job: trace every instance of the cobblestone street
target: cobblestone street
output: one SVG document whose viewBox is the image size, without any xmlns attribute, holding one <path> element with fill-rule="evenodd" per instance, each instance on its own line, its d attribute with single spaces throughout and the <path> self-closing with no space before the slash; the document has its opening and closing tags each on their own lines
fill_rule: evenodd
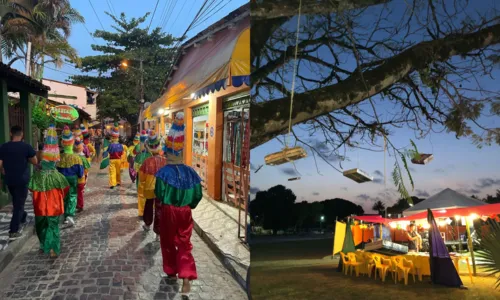
<svg viewBox="0 0 500 300">
<path fill-rule="evenodd" d="M 94 166 L 89 175 L 89 181 L 85 197 L 85 211 L 77 216 L 75 228 L 61 229 L 61 244 L 62 248 L 60 257 L 54 260 L 38 253 L 38 241 L 36 236 L 32 237 L 0 276 L 0 299 L 79 299 L 83 300 L 108 299 L 181 299 L 177 292 L 181 286 L 181 279 L 176 282 L 162 278 L 162 261 L 159 242 L 155 242 L 154 232 L 146 233 L 142 230 L 137 214 L 136 187 L 130 181 L 127 170 L 122 171 L 123 185 L 113 191 L 108 188 L 107 170 L 100 171 Z M 192 241 L 194 246 L 193 254 L 196 261 L 199 279 L 192 282 L 192 291 L 190 299 L 247 299 L 246 294 L 198 235 L 193 231 Z"/>
</svg>

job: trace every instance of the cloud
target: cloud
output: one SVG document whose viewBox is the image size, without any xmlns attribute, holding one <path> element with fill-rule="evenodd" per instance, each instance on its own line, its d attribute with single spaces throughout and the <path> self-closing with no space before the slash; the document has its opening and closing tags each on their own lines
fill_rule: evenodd
<svg viewBox="0 0 500 300">
<path fill-rule="evenodd" d="M 464 189 L 463 191 L 468 194 L 479 194 L 481 191 L 478 189 L 470 188 L 468 189 Z"/>
<path fill-rule="evenodd" d="M 416 192 L 416 196 L 419 197 L 428 197 L 430 196 L 428 192 L 424 190 L 417 189 Z"/>
<path fill-rule="evenodd" d="M 361 194 L 356 197 L 361 200 L 366 201 L 370 200 L 370 196 L 366 194 Z"/>
<path fill-rule="evenodd" d="M 384 180 L 380 178 L 374 178 L 372 182 L 376 184 L 383 184 L 384 182 Z"/>
<path fill-rule="evenodd" d="M 486 178 L 481 178 L 476 186 L 479 189 L 489 188 L 495 186 L 500 186 L 500 179 Z"/>
<path fill-rule="evenodd" d="M 314 196 L 318 196 L 321 194 L 318 192 L 313 192 L 312 195 Z"/>
<path fill-rule="evenodd" d="M 281 172 L 287 175 L 294 176 L 292 175 L 297 175 L 296 171 L 292 168 L 283 168 L 279 170 L 281 171 Z"/>
<path fill-rule="evenodd" d="M 348 191 L 348 188 L 346 187 L 341 187 L 341 190 Z"/>
<path fill-rule="evenodd" d="M 256 187 L 250 187 L 250 194 L 255 194 L 260 191 L 260 189 Z"/>
<path fill-rule="evenodd" d="M 322 158 L 333 163 L 340 161 L 339 157 L 334 153 L 332 153 L 332 151 L 328 144 L 323 141 L 319 140 L 313 140 L 312 139 L 311 144 L 314 149 L 321 154 Z"/>
<path fill-rule="evenodd" d="M 379 177 L 383 177 L 384 176 L 382 172 L 379 170 L 375 170 L 374 175 L 378 176 Z"/>
<path fill-rule="evenodd" d="M 439 169 L 434 169 L 434 172 L 437 173 L 445 173 L 446 171 L 446 170 L 442 168 L 437 168 Z"/>
</svg>

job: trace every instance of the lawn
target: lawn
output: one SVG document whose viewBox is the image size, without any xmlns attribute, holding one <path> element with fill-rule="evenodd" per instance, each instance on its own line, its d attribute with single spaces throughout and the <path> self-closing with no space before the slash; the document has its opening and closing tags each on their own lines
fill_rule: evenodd
<svg viewBox="0 0 500 300">
<path fill-rule="evenodd" d="M 332 240 L 316 240 L 312 241 L 284 242 L 255 245 L 251 247 L 251 284 L 252 298 L 256 300 L 265 299 L 275 300 L 288 299 L 354 299 L 358 298 L 365 299 L 422 299 L 426 300 L 449 299 L 457 300 L 466 299 L 500 299 L 500 291 L 493 291 L 495 279 L 490 277 L 474 277 L 474 284 L 470 283 L 468 276 L 462 276 L 462 280 L 469 289 L 463 290 L 431 285 L 425 276 L 423 282 L 412 283 L 411 276 L 408 287 L 401 283 L 394 284 L 389 274 L 385 283 L 364 276 L 356 277 L 346 276 L 336 271 L 337 260 L 333 260 L 327 257 L 331 252 Z"/>
</svg>

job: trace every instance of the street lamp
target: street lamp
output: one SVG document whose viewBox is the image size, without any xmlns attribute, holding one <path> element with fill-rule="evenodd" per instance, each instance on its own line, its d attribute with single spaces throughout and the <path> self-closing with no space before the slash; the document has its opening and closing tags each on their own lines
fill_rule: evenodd
<svg viewBox="0 0 500 300">
<path fill-rule="evenodd" d="M 323 232 L 322 225 L 322 224 L 324 221 L 325 218 L 322 214 L 322 216 L 320 216 L 320 231 Z"/>
<path fill-rule="evenodd" d="M 129 66 L 127 62 L 126 61 L 122 61 L 120 65 L 126 68 L 130 67 L 131 68 L 139 71 L 140 73 L 140 106 L 139 119 L 141 118 L 143 109 L 144 97 L 144 79 L 143 60 L 141 59 L 139 60 L 140 64 L 140 65 L 139 69 Z M 142 121 L 140 121 L 139 133 L 140 131 L 141 133 L 143 126 Z"/>
</svg>

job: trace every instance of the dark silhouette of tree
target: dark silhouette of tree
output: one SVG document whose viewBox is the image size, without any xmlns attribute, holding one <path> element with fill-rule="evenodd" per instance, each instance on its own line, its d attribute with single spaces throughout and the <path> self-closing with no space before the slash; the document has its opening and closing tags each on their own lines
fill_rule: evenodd
<svg viewBox="0 0 500 300">
<path fill-rule="evenodd" d="M 254 219 L 256 224 L 261 224 L 266 229 L 270 229 L 273 231 L 273 235 L 277 234 L 277 230 L 284 230 L 293 225 L 294 205 L 296 198 L 295 194 L 289 189 L 282 185 L 277 185 L 265 191 L 258 192 L 255 199 L 250 204 L 251 217 Z"/>
<path fill-rule="evenodd" d="M 373 204 L 372 209 L 376 211 L 381 215 L 385 215 L 384 214 L 386 208 L 385 204 L 381 201 L 379 201 L 381 200 L 377 201 Z"/>
<path fill-rule="evenodd" d="M 482 200 L 489 204 L 500 203 L 500 189 L 497 189 L 496 194 L 495 196 L 491 195 L 487 195 L 485 199 Z"/>
<path fill-rule="evenodd" d="M 406 199 L 399 199 L 395 204 L 387 208 L 387 213 L 393 215 L 402 214 L 404 210 L 408 209 L 410 206 L 407 201 Z M 421 202 L 426 199 L 415 197 L 417 196 L 412 196 L 412 200 L 414 204 L 417 204 Z"/>
</svg>

